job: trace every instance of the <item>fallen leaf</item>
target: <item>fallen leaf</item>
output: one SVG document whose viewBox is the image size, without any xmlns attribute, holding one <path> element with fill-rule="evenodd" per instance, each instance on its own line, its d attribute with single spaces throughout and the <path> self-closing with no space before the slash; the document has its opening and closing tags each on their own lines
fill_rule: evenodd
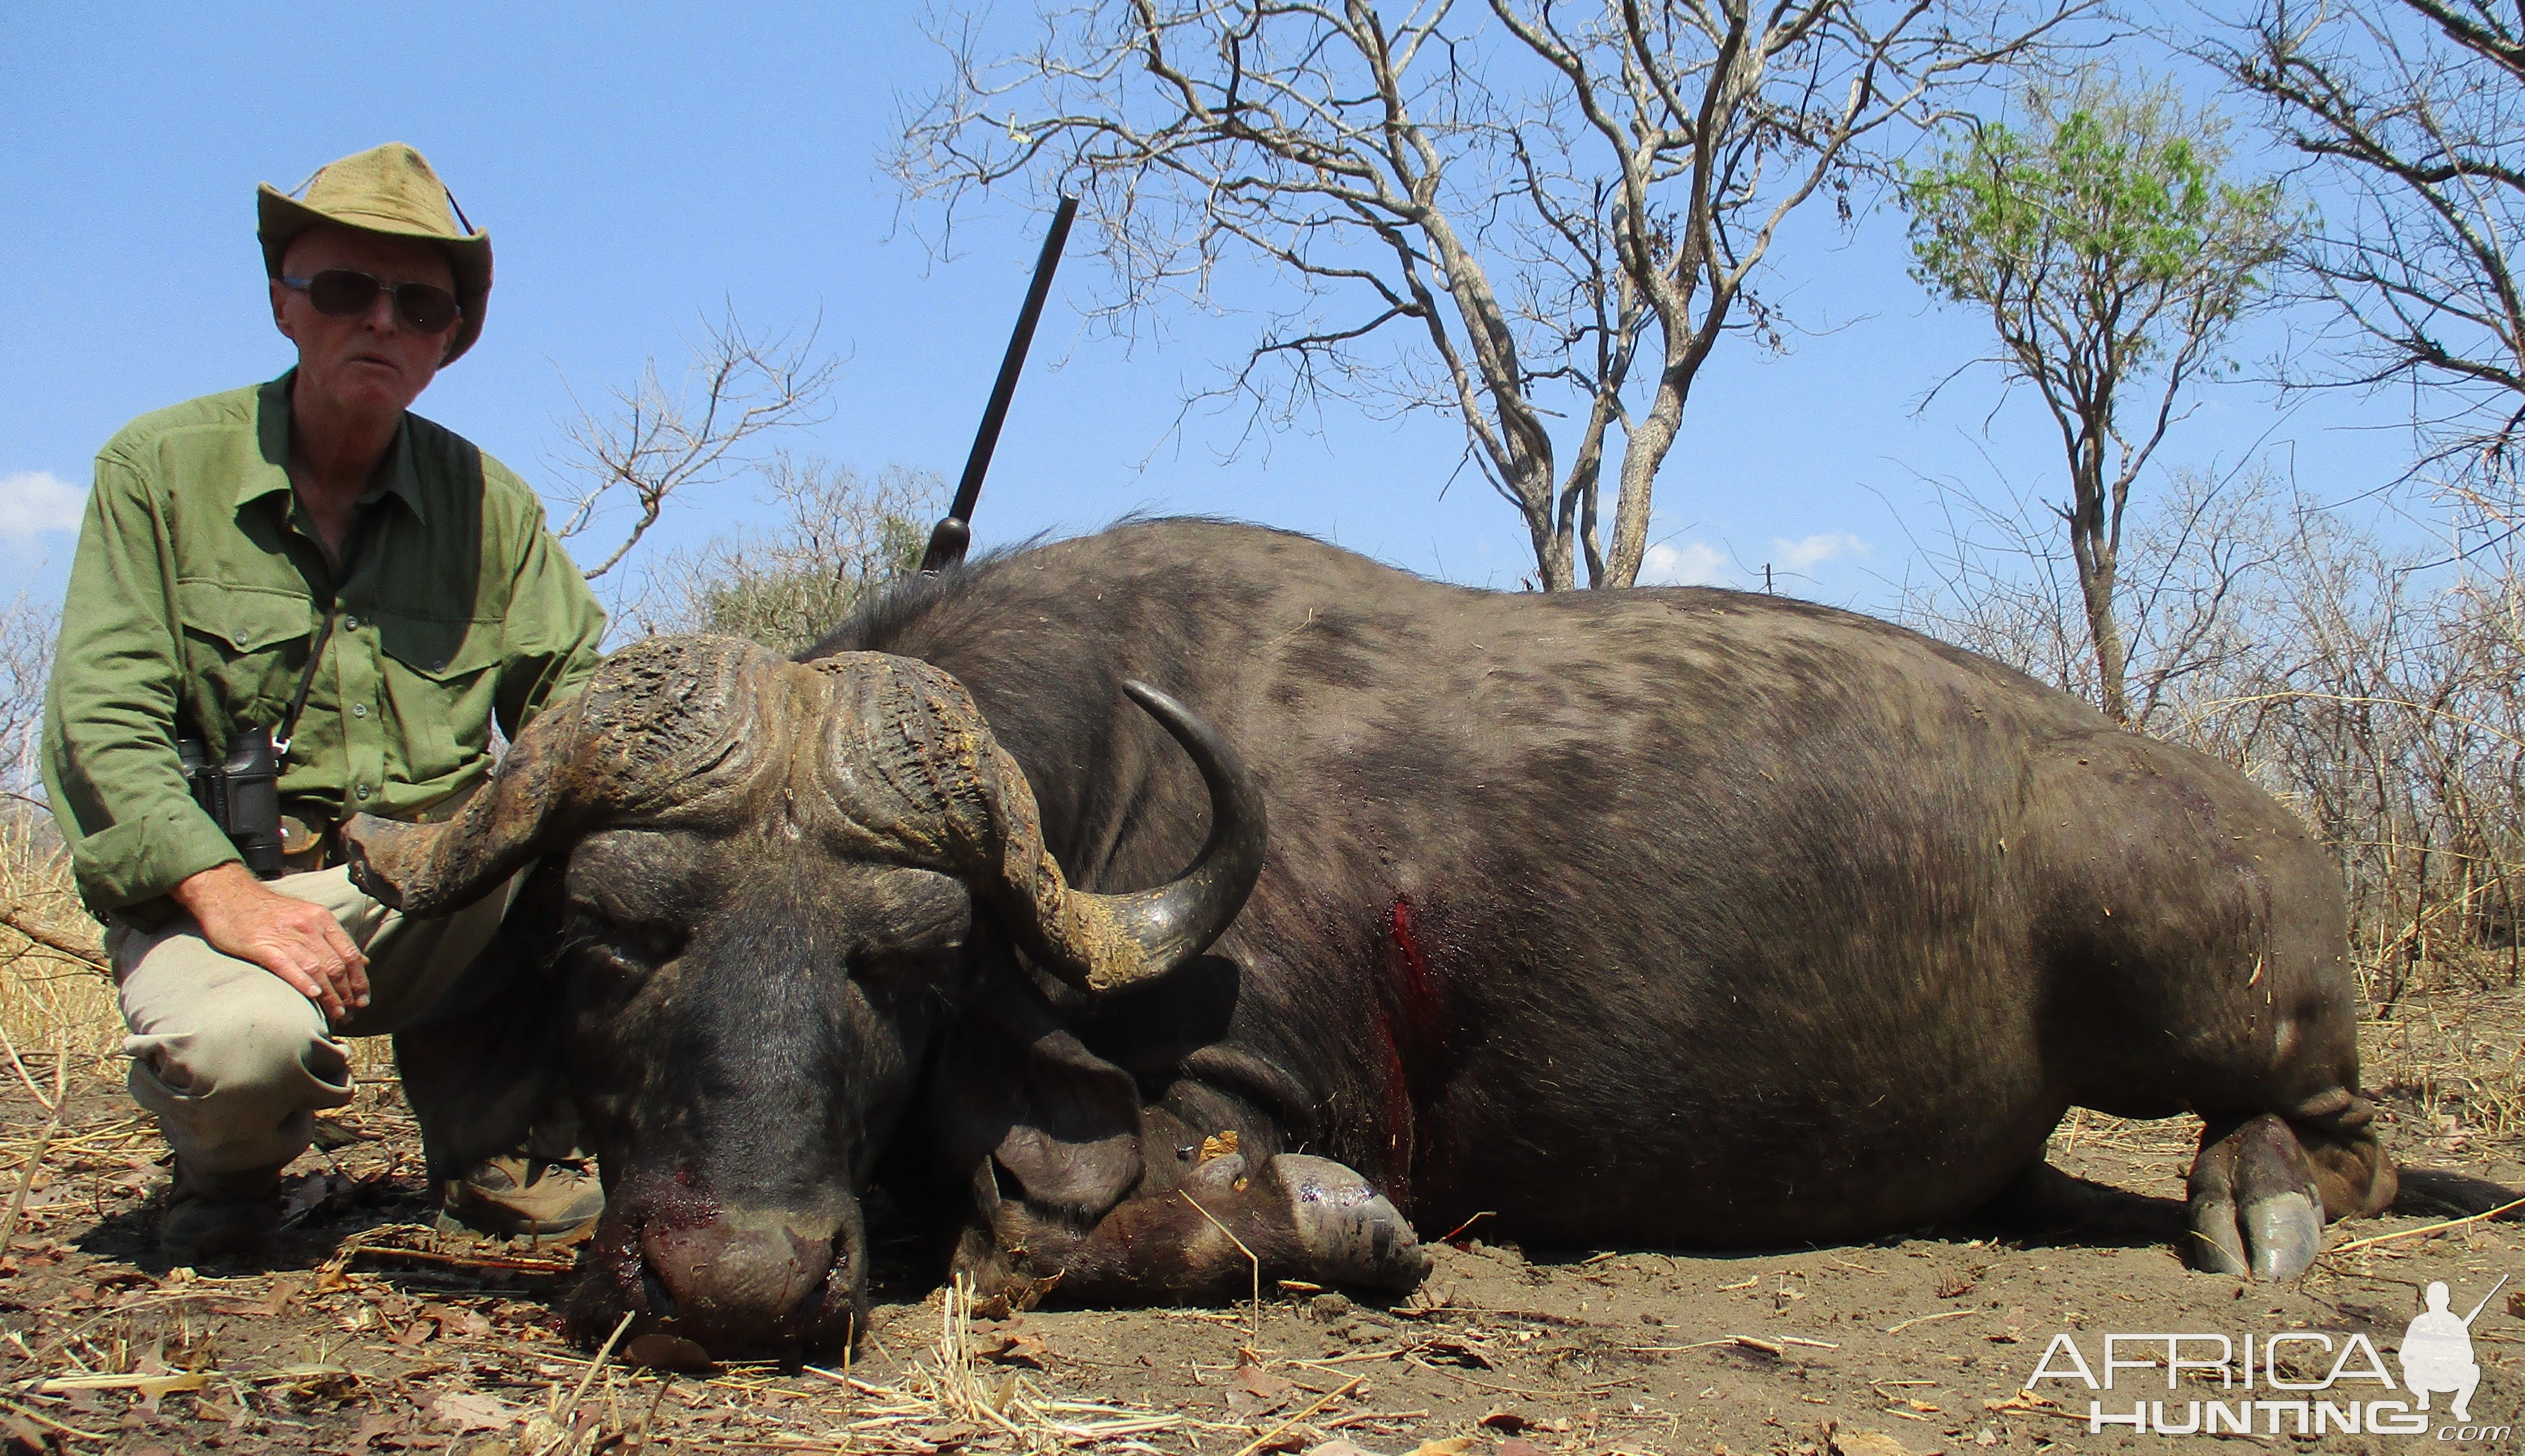
<svg viewBox="0 0 2525 1456">
<path fill-rule="evenodd" d="M 1908 1447 L 1890 1435 L 1875 1431 L 1838 1431 L 1830 1438 L 1830 1449 L 1834 1456 L 1915 1456 Z"/>
<path fill-rule="evenodd" d="M 349 1449 L 355 1452 L 366 1451 L 381 1443 L 398 1447 L 407 1445 L 408 1429 L 401 1419 L 377 1411 L 364 1419 L 354 1432 L 349 1443 Z"/>
<path fill-rule="evenodd" d="M 479 1393 L 467 1392 L 438 1396 L 432 1402 L 432 1411 L 440 1422 L 454 1427 L 461 1432 L 479 1431 L 502 1431 L 519 1422 L 520 1412 L 493 1397 Z"/>
<path fill-rule="evenodd" d="M 1466 1435 L 1434 1440 L 1425 1440 L 1408 1456 L 1462 1456 L 1472 1446 L 1474 1438 Z"/>
<path fill-rule="evenodd" d="M 1547 1456 L 1546 1449 L 1537 1444 L 1519 1437 L 1512 1436 L 1498 1443 L 1495 1456 Z"/>
<path fill-rule="evenodd" d="M 1417 1347 L 1417 1353 L 1424 1359 L 1432 1362 L 1485 1370 L 1494 1369 L 1493 1363 L 1479 1350 L 1461 1340 L 1444 1337 L 1428 1339 Z"/>
<path fill-rule="evenodd" d="M 1028 1333 L 1012 1329 L 991 1334 L 973 1352 L 980 1358 L 996 1364 L 1025 1367 L 1040 1371 L 1046 1369 L 1051 1356 L 1050 1348 L 1043 1340 Z"/>
<path fill-rule="evenodd" d="M 1504 1409 L 1495 1409 L 1481 1417 L 1477 1423 L 1481 1427 L 1501 1431 L 1513 1435 L 1526 1429 L 1530 1424 L 1526 1418 L 1514 1412 Z"/>
<path fill-rule="evenodd" d="M 1305 1456 L 1379 1456 L 1343 1437 L 1337 1437 L 1305 1449 Z"/>
<path fill-rule="evenodd" d="M 380 1140 L 381 1134 L 340 1119 L 318 1117 L 313 1120 L 313 1136 L 315 1143 L 321 1150 L 329 1152 L 364 1141 Z"/>
<path fill-rule="evenodd" d="M 2057 1402 L 2030 1391 L 2020 1390 L 2002 1400 L 1984 1399 L 1983 1404 L 1985 1409 L 1993 1412 L 2015 1410 L 2056 1410 L 2060 1408 Z"/>
<path fill-rule="evenodd" d="M 1285 1398 L 1295 1388 L 1290 1382 L 1268 1374 L 1261 1365 L 1241 1362 L 1231 1383 L 1235 1388 L 1258 1397 L 1276 1400 Z"/>
<path fill-rule="evenodd" d="M 1231 1128 L 1205 1139 L 1201 1146 L 1199 1161 L 1205 1163 L 1219 1157 L 1236 1153 L 1239 1146 L 1239 1133 Z"/>
</svg>

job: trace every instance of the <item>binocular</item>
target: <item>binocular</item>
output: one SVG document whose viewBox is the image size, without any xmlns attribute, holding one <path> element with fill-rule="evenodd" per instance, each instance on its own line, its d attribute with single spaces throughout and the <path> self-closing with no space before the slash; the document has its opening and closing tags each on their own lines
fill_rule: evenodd
<svg viewBox="0 0 2525 1456">
<path fill-rule="evenodd" d="M 177 746 L 184 778 L 194 800 L 237 848 L 247 868 L 260 879 L 275 879 L 283 870 L 283 849 L 278 792 L 279 758 L 270 727 L 250 727 L 240 732 L 216 760 L 201 738 L 179 737 Z"/>
</svg>

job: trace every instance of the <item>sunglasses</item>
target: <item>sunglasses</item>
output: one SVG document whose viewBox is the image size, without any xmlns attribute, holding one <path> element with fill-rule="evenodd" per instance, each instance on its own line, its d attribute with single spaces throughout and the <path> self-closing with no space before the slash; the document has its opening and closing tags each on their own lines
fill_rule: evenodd
<svg viewBox="0 0 2525 1456">
<path fill-rule="evenodd" d="M 311 277 L 282 277 L 278 281 L 284 286 L 306 293 L 317 312 L 329 316 L 349 316 L 367 314 L 387 285 L 370 273 L 345 268 L 320 270 Z M 394 315 L 406 327 L 421 335 L 440 334 L 454 325 L 461 314 L 457 299 L 451 291 L 421 282 L 405 282 L 391 286 Z"/>
</svg>

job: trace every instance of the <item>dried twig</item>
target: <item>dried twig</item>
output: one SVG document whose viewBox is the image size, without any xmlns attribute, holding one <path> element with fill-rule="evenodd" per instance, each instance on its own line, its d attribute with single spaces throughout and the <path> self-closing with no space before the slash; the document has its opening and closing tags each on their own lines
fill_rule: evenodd
<svg viewBox="0 0 2525 1456">
<path fill-rule="evenodd" d="M 22 903 L 11 902 L 0 905 L 0 923 L 29 941 L 58 954 L 110 974 L 112 970 L 101 944 L 52 927 L 31 918 Z"/>
<path fill-rule="evenodd" d="M 33 1183 L 63 1123 L 67 1105 L 67 1029 L 61 1029 L 56 1036 L 54 1090 L 48 1119 L 24 1166 L 24 1171 L 4 1216 L 0 1216 L 0 1256 L 5 1256 L 15 1233 Z"/>
<path fill-rule="evenodd" d="M 1365 1382 L 1365 1375 L 1352 1379 L 1334 1390 L 1326 1393 L 1302 1411 L 1283 1420 L 1280 1424 L 1253 1440 L 1236 1452 L 1234 1456 L 1252 1456 L 1288 1430 L 1319 1412 Z"/>
<path fill-rule="evenodd" d="M 8 1038 L 5 1029 L 0 1029 L 0 1049 L 5 1049 L 13 1067 L 37 1102 L 50 1112 L 54 1104 L 45 1095 L 26 1069 L 12 1040 Z"/>
<path fill-rule="evenodd" d="M 566 1424 L 610 1357 L 616 1345 L 635 1317 L 636 1311 L 626 1311 L 599 1350 L 569 1400 L 555 1415 L 556 1421 Z"/>
<path fill-rule="evenodd" d="M 1886 1335 L 1896 1335 L 1915 1326 L 1965 1316 L 1975 1312 L 1967 1309 L 1946 1311 L 1910 1318 L 1885 1330 Z"/>
<path fill-rule="evenodd" d="M 347 1269 L 351 1262 L 364 1255 L 411 1260 L 461 1268 L 553 1276 L 568 1274 L 574 1266 L 574 1259 L 524 1257 L 498 1253 L 449 1252 L 402 1247 L 369 1240 L 404 1232 L 429 1232 L 418 1226 L 398 1225 L 369 1231 L 366 1236 L 340 1247 L 326 1264 L 332 1270 Z"/>
<path fill-rule="evenodd" d="M 1254 1342 L 1260 1342 L 1260 1260 L 1238 1236 L 1198 1201 L 1188 1190 L 1178 1189 L 1187 1202 L 1235 1245 L 1249 1259 L 1253 1279 L 1251 1337 Z"/>
<path fill-rule="evenodd" d="M 2330 1258 L 2384 1243 L 2436 1235 L 2458 1228 L 2495 1219 L 2525 1205 L 2525 1198 L 2519 1198 L 2480 1214 L 2356 1240 L 2327 1251 L 2322 1257 Z"/>
<path fill-rule="evenodd" d="M 0 1396 L 0 1408 L 50 1429 L 81 1440 L 100 1442 L 112 1442 L 117 1436 L 83 1431 L 64 1424 L 31 1407 Z"/>
</svg>

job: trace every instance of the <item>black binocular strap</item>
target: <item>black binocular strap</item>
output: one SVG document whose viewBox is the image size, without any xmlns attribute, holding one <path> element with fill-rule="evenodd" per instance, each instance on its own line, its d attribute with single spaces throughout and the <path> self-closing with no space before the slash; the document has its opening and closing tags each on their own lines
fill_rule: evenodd
<svg viewBox="0 0 2525 1456">
<path fill-rule="evenodd" d="M 341 614 L 337 589 L 334 603 L 328 607 L 325 616 L 313 641 L 308 660 L 281 721 L 273 731 L 272 744 L 275 754 L 285 756 L 294 739 L 296 728 L 311 691 L 313 680 Z M 371 506 L 366 510 L 342 562 L 341 578 L 347 581 L 371 535 L 380 510 L 379 507 Z"/>
</svg>

